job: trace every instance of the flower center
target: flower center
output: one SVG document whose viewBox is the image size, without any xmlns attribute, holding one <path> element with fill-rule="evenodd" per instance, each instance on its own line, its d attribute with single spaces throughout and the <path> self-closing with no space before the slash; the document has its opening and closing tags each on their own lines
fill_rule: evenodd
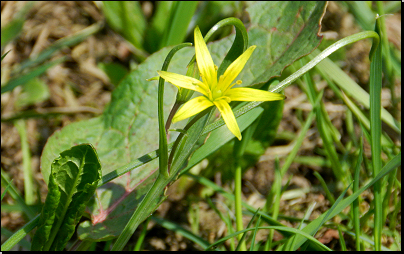
<svg viewBox="0 0 404 254">
<path fill-rule="evenodd" d="M 212 94 L 213 100 L 217 99 L 223 96 L 223 94 L 221 90 L 219 89 L 215 90 L 217 89 L 215 89 Z"/>
</svg>

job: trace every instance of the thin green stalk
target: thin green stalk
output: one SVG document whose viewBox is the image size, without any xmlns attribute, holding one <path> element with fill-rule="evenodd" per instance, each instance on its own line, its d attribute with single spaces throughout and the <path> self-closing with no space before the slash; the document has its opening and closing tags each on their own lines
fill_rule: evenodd
<svg viewBox="0 0 404 254">
<path fill-rule="evenodd" d="M 384 59 L 385 68 L 386 72 L 385 74 L 387 77 L 388 82 L 388 86 L 390 90 L 392 104 L 393 114 L 395 116 L 397 116 L 397 102 L 398 102 L 395 91 L 395 84 L 394 80 L 395 80 L 390 53 L 389 40 L 388 42 L 387 31 L 385 22 L 385 18 L 384 3 L 381 1 L 376 1 L 377 9 L 380 16 L 378 19 L 380 23 L 381 43 L 382 51 L 382 55 Z"/>
<path fill-rule="evenodd" d="M 352 204 L 353 220 L 355 232 L 355 238 L 356 250 L 359 251 L 361 250 L 361 242 L 360 238 L 361 234 L 360 225 L 360 208 L 359 210 L 360 201 L 359 203 L 360 197 L 359 197 L 353 201 Z M 362 162 L 363 156 L 363 137 L 361 137 L 360 142 L 358 159 L 356 163 L 354 177 L 353 187 L 353 191 L 354 193 L 358 191 L 359 189 L 360 167 Z"/>
<path fill-rule="evenodd" d="M 242 180 L 242 170 L 240 164 L 237 164 L 235 170 L 235 191 L 234 189 L 235 197 L 235 207 L 236 221 L 236 225 L 237 231 L 240 231 L 244 229 L 243 224 L 242 207 L 241 202 L 242 188 L 241 184 Z M 246 246 L 244 240 L 241 244 L 240 250 L 242 251 L 246 251 Z M 237 236 L 239 240 L 240 240 L 242 236 L 241 234 Z"/>
<path fill-rule="evenodd" d="M 244 153 L 245 149 L 255 130 L 258 123 L 258 121 L 256 121 L 243 132 L 243 139 L 240 141 L 235 140 L 234 148 L 233 152 L 235 164 L 235 187 L 234 191 L 235 195 L 235 203 L 236 225 L 237 231 L 241 231 L 244 227 L 243 225 L 242 206 L 242 169 L 240 163 L 241 158 Z M 247 249 L 244 241 L 242 241 L 240 247 L 240 251 L 246 251 Z M 241 240 L 242 234 L 238 235 L 238 239 Z"/>
<path fill-rule="evenodd" d="M 279 213 L 280 203 L 282 184 L 282 177 L 280 168 L 279 164 L 279 160 L 276 156 L 275 163 L 275 179 L 273 184 L 272 187 L 274 190 L 275 200 L 273 203 L 273 211 L 272 215 L 273 219 L 277 220 Z M 272 228 L 269 232 L 268 238 L 265 244 L 265 250 L 271 250 L 272 248 L 273 239 L 274 231 Z M 270 203 L 266 202 L 266 210 L 269 211 L 269 204 Z M 272 188 L 271 191 L 272 193 Z"/>
<path fill-rule="evenodd" d="M 167 138 L 166 127 L 164 121 L 164 101 L 163 103 L 164 95 L 164 86 L 165 80 L 161 77 L 159 78 L 158 95 L 158 113 L 159 135 L 159 173 L 163 175 L 167 179 L 169 175 L 168 168 L 168 155 Z M 163 71 L 167 71 L 170 62 L 175 53 L 179 50 L 187 46 L 191 46 L 191 43 L 184 43 L 174 47 L 169 53 L 166 58 L 163 64 L 162 69 Z"/>
<path fill-rule="evenodd" d="M 326 183 L 319 173 L 315 171 L 313 173 L 315 176 L 320 182 L 320 183 L 324 190 L 327 198 L 330 202 L 331 206 L 332 205 L 335 203 L 335 199 L 331 192 L 329 190 Z"/>
<path fill-rule="evenodd" d="M 381 48 L 378 44 L 375 55 L 371 60 L 370 79 L 370 126 L 372 159 L 373 169 L 373 175 L 377 175 L 380 171 L 382 167 L 381 154 L 381 98 L 382 76 L 382 69 Z M 375 251 L 381 251 L 381 241 L 383 224 L 383 210 L 382 203 L 383 205 L 382 192 L 382 179 L 374 184 L 374 190 L 375 219 L 374 230 Z M 380 34 L 379 27 L 380 27 L 379 20 L 376 20 L 376 26 L 375 30 Z M 372 48 L 376 46 L 377 45 L 373 45 Z"/>
<path fill-rule="evenodd" d="M 143 227 L 139 237 L 137 240 L 136 244 L 133 250 L 134 251 L 140 251 L 141 249 L 142 244 L 147 233 L 147 229 L 149 222 L 151 218 L 151 216 L 150 215 L 143 223 Z"/>
<path fill-rule="evenodd" d="M 24 186 L 24 192 L 25 202 L 28 206 L 34 203 L 34 194 L 33 181 L 31 163 L 31 156 L 29 148 L 28 139 L 27 137 L 25 121 L 22 119 L 15 121 L 14 125 L 15 125 L 20 136 L 21 144 L 21 148 L 23 155 L 23 164 Z"/>
<path fill-rule="evenodd" d="M 132 216 L 111 249 L 113 251 L 122 250 L 125 246 L 136 229 L 138 225 L 142 222 L 143 219 L 147 218 L 151 214 L 147 214 L 148 210 L 147 207 L 152 203 L 159 199 L 159 197 L 161 194 L 161 186 L 165 186 L 169 183 L 171 179 L 166 179 L 161 173 L 159 175 L 151 188 L 147 193 L 136 209 Z"/>
</svg>

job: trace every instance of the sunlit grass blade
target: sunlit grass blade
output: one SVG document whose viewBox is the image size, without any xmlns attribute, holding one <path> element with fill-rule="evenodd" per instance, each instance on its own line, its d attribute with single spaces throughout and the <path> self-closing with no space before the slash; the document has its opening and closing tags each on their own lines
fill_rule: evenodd
<svg viewBox="0 0 404 254">
<path fill-rule="evenodd" d="M 317 65 L 317 69 L 322 68 L 323 73 L 330 77 L 342 90 L 352 98 L 353 98 L 366 108 L 369 109 L 369 94 L 355 82 L 340 68 L 333 62 L 327 58 Z M 381 116 L 382 120 L 386 123 L 395 131 L 400 134 L 401 130 L 400 125 L 386 109 L 382 108 L 381 111 Z M 317 48 L 313 53 L 308 56 L 310 59 L 314 59 L 315 56 L 321 52 Z"/>
<path fill-rule="evenodd" d="M 18 247 L 22 247 L 24 251 L 24 249 L 29 250 L 31 248 L 31 244 L 27 239 L 23 238 L 18 242 Z M 7 229 L 3 227 L 1 229 L 1 234 L 4 239 L 7 239 L 13 236 L 14 233 Z"/>
<path fill-rule="evenodd" d="M 20 229 L 16 232 L 1 245 L 1 249 L 2 251 L 6 251 L 10 250 L 18 243 L 31 231 L 36 227 L 39 220 L 40 214 L 37 215 L 31 219 L 31 221 L 26 224 Z"/>
<path fill-rule="evenodd" d="M 325 112 L 321 109 L 325 107 L 322 102 L 318 107 L 313 107 L 313 110 L 316 111 L 316 118 L 317 128 L 323 142 L 323 147 L 326 152 L 327 157 L 331 163 L 331 168 L 335 176 L 338 180 L 343 182 L 345 187 L 347 185 L 350 179 L 345 177 L 345 172 L 344 172 L 340 162 L 338 156 L 334 143 L 331 137 L 332 130 L 329 128 L 330 124 L 329 116 L 322 112 Z M 317 92 L 315 86 L 309 73 L 304 74 L 304 79 L 308 87 L 308 97 L 313 105 L 314 99 L 317 95 Z"/>
<path fill-rule="evenodd" d="M 175 45 L 183 42 L 187 33 L 188 27 L 194 13 L 198 4 L 198 1 L 181 1 L 173 3 L 173 7 L 171 8 L 170 21 L 166 23 L 167 25 L 165 32 L 161 41 L 161 47 L 163 47 L 171 45 Z"/>
</svg>

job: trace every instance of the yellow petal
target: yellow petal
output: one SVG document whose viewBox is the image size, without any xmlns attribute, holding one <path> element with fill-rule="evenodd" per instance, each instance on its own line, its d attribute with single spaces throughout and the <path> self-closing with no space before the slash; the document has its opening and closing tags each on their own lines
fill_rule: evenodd
<svg viewBox="0 0 404 254">
<path fill-rule="evenodd" d="M 250 88 L 246 88 L 242 87 L 244 88 L 237 88 L 229 89 L 225 94 L 225 96 L 229 97 L 232 101 L 270 101 L 281 100 L 285 98 L 285 96 L 281 94 Z"/>
<path fill-rule="evenodd" d="M 160 76 L 168 82 L 169 82 L 178 87 L 180 87 L 188 89 L 195 91 L 197 91 L 207 96 L 209 96 L 208 95 L 205 89 L 206 89 L 206 85 L 200 81 L 194 78 L 186 76 L 179 74 L 163 71 L 157 71 Z"/>
<path fill-rule="evenodd" d="M 229 105 L 225 99 L 221 99 L 219 100 L 215 100 L 214 103 L 216 105 L 220 112 L 229 130 L 240 140 L 242 139 L 241 133 L 234 115 L 232 110 Z"/>
<path fill-rule="evenodd" d="M 199 27 L 197 26 L 194 31 L 194 35 L 195 47 L 196 57 L 198 68 L 201 74 L 203 82 L 207 84 L 208 84 L 210 88 L 215 87 L 216 87 L 217 81 L 217 75 L 215 67 L 212 59 L 205 42 L 200 31 Z"/>
<path fill-rule="evenodd" d="M 183 105 L 174 116 L 173 119 L 173 123 L 176 122 L 183 120 L 197 114 L 198 113 L 209 107 L 213 106 L 214 104 L 205 97 L 204 96 L 200 96 L 190 100 Z"/>
<path fill-rule="evenodd" d="M 220 86 L 220 90 L 225 91 L 231 84 L 236 78 L 242 70 L 256 47 L 255 45 L 250 47 L 241 55 L 231 64 L 229 66 L 226 70 L 223 75 L 220 76 L 218 86 Z"/>
</svg>

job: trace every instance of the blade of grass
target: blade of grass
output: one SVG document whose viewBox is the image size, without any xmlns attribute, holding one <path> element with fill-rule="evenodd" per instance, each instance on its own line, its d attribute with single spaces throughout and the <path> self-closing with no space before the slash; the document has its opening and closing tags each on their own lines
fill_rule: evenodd
<svg viewBox="0 0 404 254">
<path fill-rule="evenodd" d="M 325 192 L 327 198 L 330 202 L 331 206 L 332 205 L 335 203 L 335 199 L 331 192 L 329 190 L 326 183 L 319 173 L 315 171 L 313 173 L 314 175 L 319 181 Z"/>
<path fill-rule="evenodd" d="M 8 183 L 4 191 L 1 195 L 1 201 L 2 201 L 5 195 L 10 187 L 13 180 L 13 179 L 9 182 L 11 183 Z"/>
<path fill-rule="evenodd" d="M 323 72 L 333 80 L 344 92 L 357 101 L 366 108 L 369 109 L 370 105 L 369 100 L 369 94 L 355 82 L 342 70 L 333 62 L 327 58 L 317 65 L 317 68 L 322 68 Z M 382 116 L 381 115 L 382 120 L 386 123 L 395 131 L 399 134 L 401 134 L 401 124 L 396 120 L 393 117 L 385 108 L 381 108 Z M 315 56 L 321 52 L 317 49 L 311 54 L 307 56 L 311 59 L 314 59 Z"/>
<path fill-rule="evenodd" d="M 10 185 L 9 193 L 10 195 L 17 203 L 21 208 L 25 215 L 30 219 L 34 218 L 35 216 L 34 212 L 28 207 L 24 200 L 21 196 L 18 190 L 9 180 L 9 178 L 5 172 L 1 169 L 1 184 L 4 185 Z"/>
<path fill-rule="evenodd" d="M 28 206 L 34 203 L 34 194 L 33 181 L 31 163 L 31 157 L 26 130 L 25 123 L 25 121 L 21 119 L 22 120 L 16 120 L 14 124 L 20 136 L 22 155 L 23 153 L 23 158 L 24 192 L 25 202 Z"/>
<path fill-rule="evenodd" d="M 344 186 L 347 186 L 351 179 L 345 176 L 348 175 L 344 172 L 340 162 L 338 156 L 335 146 L 331 137 L 332 129 L 329 128 L 331 122 L 326 112 L 324 113 L 325 109 L 324 104 L 320 103 L 317 107 L 313 107 L 313 110 L 316 111 L 316 116 L 317 128 L 323 142 L 323 148 L 325 149 L 327 158 L 331 161 L 331 168 L 336 178 L 344 183 Z M 308 87 L 307 95 L 311 103 L 314 103 L 314 99 L 317 95 L 317 92 L 314 83 L 308 71 L 303 77 Z"/>
<path fill-rule="evenodd" d="M 233 234 L 234 232 L 234 230 L 231 217 L 230 214 L 230 208 L 229 210 L 226 206 L 228 212 L 227 215 L 228 215 L 227 217 L 223 215 L 223 214 L 216 206 L 209 197 L 206 199 L 210 207 L 218 214 L 222 221 L 226 224 L 228 232 L 228 234 Z M 231 238 L 230 241 L 230 250 L 233 251 L 235 250 L 235 242 L 234 238 Z"/>
<path fill-rule="evenodd" d="M 272 229 L 283 232 L 287 232 L 291 234 L 295 234 L 305 238 L 311 242 L 316 245 L 322 250 L 326 250 L 331 251 L 331 249 L 326 246 L 313 237 L 306 233 L 297 229 L 283 226 L 267 226 L 263 227 L 258 227 L 258 229 Z M 221 239 L 212 244 L 207 248 L 204 250 L 212 250 L 210 249 L 215 248 L 220 244 L 221 244 L 227 240 L 238 235 L 238 234 L 246 232 L 255 230 L 255 228 L 247 228 L 240 231 L 236 232 Z"/>
<path fill-rule="evenodd" d="M 26 224 L 20 229 L 16 232 L 1 245 L 1 249 L 2 251 L 6 251 L 11 250 L 12 246 L 13 247 L 19 242 L 31 231 L 36 227 L 39 220 L 40 214 L 37 215 L 31 219 L 31 221 Z"/>
<path fill-rule="evenodd" d="M 342 251 L 346 251 L 347 250 L 344 238 L 340 225 L 337 225 L 337 227 L 339 235 L 339 239 Z"/>
<path fill-rule="evenodd" d="M 210 243 L 200 237 L 185 229 L 181 226 L 177 224 L 156 216 L 151 216 L 152 219 L 160 225 L 165 228 L 181 235 L 205 249 L 209 247 Z"/>
<path fill-rule="evenodd" d="M 161 47 L 163 47 L 171 45 L 175 45 L 183 42 L 185 38 L 188 28 L 190 22 L 198 4 L 198 1 L 178 1 L 180 2 L 175 2 L 173 7 L 171 10 L 170 22 L 168 22 L 165 31 L 165 33 L 161 42 Z"/>
<path fill-rule="evenodd" d="M 373 168 L 373 174 L 376 175 L 380 172 L 382 166 L 381 155 L 381 99 L 382 77 L 382 64 L 381 45 L 379 45 L 374 56 L 371 60 L 370 73 L 370 79 L 369 83 L 370 89 L 370 123 L 371 145 Z M 383 219 L 382 180 L 379 181 L 374 184 L 374 194 L 375 216 L 374 232 L 375 250 L 380 252 L 381 248 L 381 243 L 383 223 Z M 380 36 L 380 19 L 376 19 L 376 31 Z"/>
<path fill-rule="evenodd" d="M 359 251 L 361 250 L 360 245 L 361 247 L 360 234 L 361 236 L 360 223 L 360 212 L 359 208 L 360 202 L 360 197 L 357 198 L 359 199 L 355 199 L 352 203 L 353 220 L 355 232 L 356 237 L 355 238 L 356 250 Z M 354 193 L 358 191 L 359 187 L 360 167 L 362 162 L 363 154 L 363 136 L 361 135 L 360 143 L 359 148 L 359 152 L 358 159 L 356 163 L 354 175 L 353 191 Z"/>
<path fill-rule="evenodd" d="M 276 157 L 275 162 L 275 178 L 271 188 L 271 200 L 272 201 L 273 197 L 275 197 L 275 201 L 269 202 L 268 198 L 265 204 L 266 211 L 269 212 L 270 210 L 269 204 L 273 204 L 272 211 L 273 211 L 272 215 L 273 219 L 277 220 L 279 212 L 282 186 L 282 176 L 280 171 L 279 161 L 278 157 Z M 267 240 L 265 244 L 265 250 L 267 251 L 272 249 L 272 244 L 274 232 L 275 231 L 271 229 L 268 236 Z"/>
<path fill-rule="evenodd" d="M 240 239 L 236 249 L 234 250 L 236 251 L 240 251 L 243 246 L 243 242 L 245 246 L 245 244 L 246 244 L 244 240 L 246 236 L 248 231 L 245 231 L 242 235 L 242 237 Z M 257 214 L 259 210 L 259 208 L 258 208 L 250 220 L 247 226 L 247 228 L 249 228 L 257 215 Z M 257 228 L 256 226 L 255 230 Z"/>
<path fill-rule="evenodd" d="M 258 231 L 258 227 L 260 224 L 261 218 L 260 214 L 259 217 L 258 217 L 255 229 L 253 233 L 253 235 L 249 250 L 250 251 L 257 250 L 259 249 L 255 249 L 255 243 L 256 235 Z"/>
<path fill-rule="evenodd" d="M 151 219 L 151 217 L 148 217 L 143 223 L 143 227 L 139 237 L 136 242 L 136 244 L 133 250 L 134 251 L 140 251 L 142 246 L 142 244 L 147 233 L 147 229 L 149 222 Z"/>
<path fill-rule="evenodd" d="M 332 212 L 328 212 L 324 213 L 319 217 L 313 221 L 308 224 L 303 230 L 303 231 L 312 235 L 316 232 L 319 227 L 326 221 L 330 219 L 341 212 L 344 208 L 351 204 L 362 192 L 372 186 L 376 182 L 389 173 L 397 167 L 401 165 L 401 152 L 397 155 L 386 164 L 380 172 L 379 174 L 364 186 L 359 189 L 359 190 L 343 200 L 336 206 L 337 202 L 334 204 L 335 208 Z M 299 248 L 306 240 L 298 236 L 294 250 Z"/>
<path fill-rule="evenodd" d="M 18 76 L 8 81 L 1 89 L 1 94 L 12 90 L 16 87 L 24 84 L 29 80 L 42 74 L 46 71 L 51 67 L 55 65 L 59 64 L 63 62 L 67 59 L 66 57 L 62 57 L 48 63 L 42 65 L 21 76 Z"/>
<path fill-rule="evenodd" d="M 65 47 L 73 46 L 78 43 L 82 41 L 91 35 L 96 33 L 101 30 L 104 26 L 104 22 L 103 21 L 96 23 L 85 28 L 69 36 L 64 37 L 58 40 L 48 47 L 39 53 L 37 57 L 33 59 L 29 59 L 23 62 L 22 62 L 20 66 L 13 70 L 12 74 L 17 74 L 30 67 L 44 62 L 46 60 L 52 58 L 53 54 L 62 48 Z"/>
</svg>

